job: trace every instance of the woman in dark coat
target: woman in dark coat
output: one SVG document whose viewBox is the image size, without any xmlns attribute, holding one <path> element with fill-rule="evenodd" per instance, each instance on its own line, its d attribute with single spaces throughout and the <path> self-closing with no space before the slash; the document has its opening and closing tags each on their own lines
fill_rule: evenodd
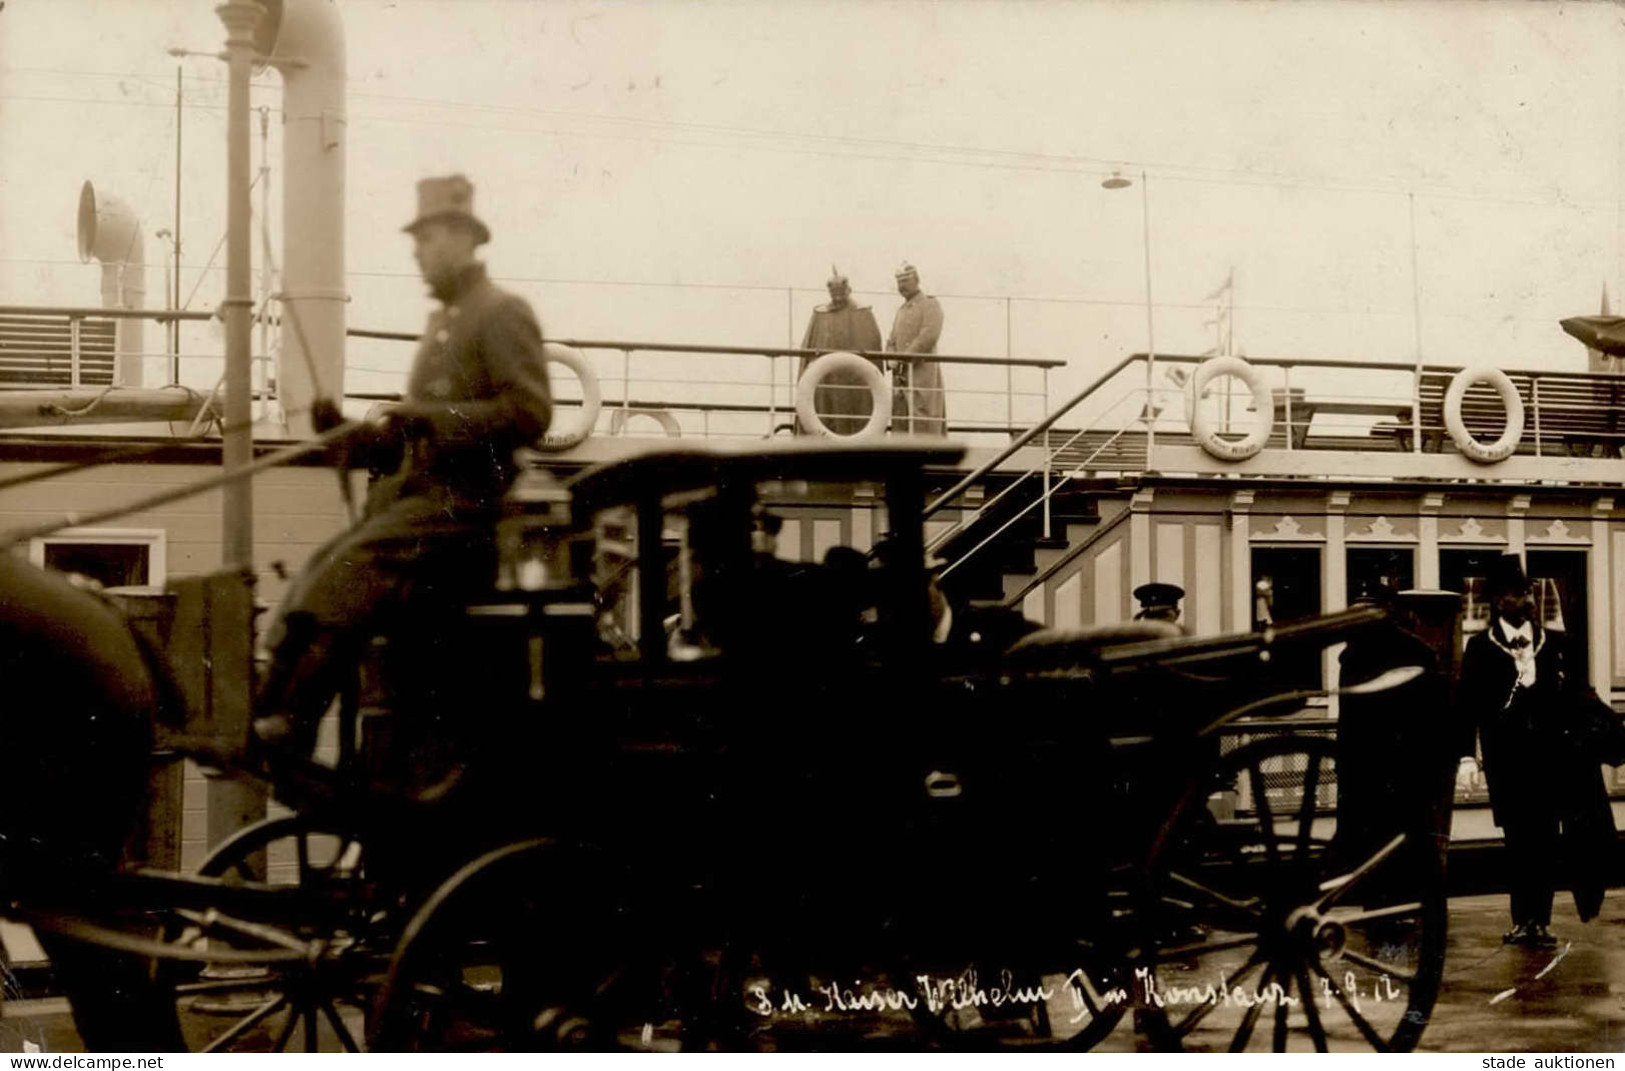
<svg viewBox="0 0 1625 1071">
<path fill-rule="evenodd" d="M 1507 554 L 1498 562 L 1488 588 L 1493 611 L 1488 627 L 1467 642 L 1458 696 L 1464 722 L 1475 730 L 1495 821 L 1504 830 L 1513 926 L 1503 940 L 1533 948 L 1556 947 L 1549 929 L 1553 896 L 1562 870 L 1567 872 L 1582 922 L 1597 915 L 1606 881 L 1605 867 L 1615 840 L 1615 830 L 1598 758 L 1576 748 L 1572 729 L 1584 705 L 1600 702 L 1587 684 L 1584 653 L 1567 650 L 1567 637 L 1534 621 L 1534 599 L 1518 555 Z M 1473 762 L 1473 737 L 1465 740 L 1463 766 Z"/>
</svg>

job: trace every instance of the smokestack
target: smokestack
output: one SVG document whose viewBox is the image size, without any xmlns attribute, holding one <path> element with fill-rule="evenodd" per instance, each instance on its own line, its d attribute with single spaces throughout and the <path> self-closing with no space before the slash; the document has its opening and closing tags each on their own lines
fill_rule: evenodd
<svg viewBox="0 0 1625 1071">
<path fill-rule="evenodd" d="M 342 399 L 347 292 L 345 277 L 346 70 L 342 23 L 334 0 L 259 0 L 266 10 L 257 35 L 257 48 L 283 76 L 283 312 L 278 390 L 285 425 L 292 437 L 310 437 L 309 409 L 316 395 Z"/>
<path fill-rule="evenodd" d="M 101 297 L 103 308 L 141 309 L 145 307 L 143 232 L 138 217 L 126 204 L 116 198 L 96 193 L 89 180 L 82 185 L 77 214 L 77 245 L 81 261 L 99 260 L 102 265 Z M 116 320 L 114 386 L 138 388 L 142 386 L 145 322 L 137 317 Z"/>
</svg>

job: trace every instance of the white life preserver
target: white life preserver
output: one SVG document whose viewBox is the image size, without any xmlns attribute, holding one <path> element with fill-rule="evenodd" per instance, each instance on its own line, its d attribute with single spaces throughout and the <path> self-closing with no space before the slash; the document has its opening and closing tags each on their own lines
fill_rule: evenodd
<svg viewBox="0 0 1625 1071">
<path fill-rule="evenodd" d="M 1191 378 L 1188 401 L 1192 434 L 1198 444 L 1210 455 L 1222 460 L 1244 460 L 1255 455 L 1266 445 L 1273 430 L 1274 408 L 1272 395 L 1259 370 L 1240 357 L 1220 356 L 1209 359 L 1199 366 Z M 1212 419 L 1199 404 L 1203 390 L 1209 381 L 1218 375 L 1230 375 L 1241 379 L 1252 392 L 1254 413 L 1253 426 L 1242 439 L 1233 441 L 1220 437 Z"/>
<path fill-rule="evenodd" d="M 608 434 L 612 436 L 619 436 L 625 434 L 625 430 L 631 419 L 639 417 L 646 417 L 654 420 L 669 438 L 681 438 L 682 434 L 680 424 L 669 411 L 659 408 L 614 408 L 611 413 Z"/>
<path fill-rule="evenodd" d="M 1515 451 L 1524 429 L 1525 417 L 1523 403 L 1515 385 L 1505 373 L 1495 367 L 1465 368 L 1454 376 L 1445 394 L 1443 405 L 1443 416 L 1446 427 L 1458 451 L 1468 458 L 1483 463 L 1495 463 L 1506 459 Z M 1464 423 L 1462 409 L 1465 395 L 1470 386 L 1483 381 L 1496 389 L 1506 411 L 1506 424 L 1499 438 L 1486 446 L 1475 439 Z"/>
<path fill-rule="evenodd" d="M 891 388 L 884 373 L 869 360 L 851 352 L 835 351 L 823 355 L 812 361 L 796 385 L 796 410 L 802 426 L 820 435 L 840 439 L 857 439 L 877 437 L 885 431 L 891 415 Z M 833 432 L 816 413 L 814 403 L 816 389 L 827 375 L 835 371 L 851 372 L 863 379 L 873 398 L 873 408 L 867 424 L 860 431 L 847 435 Z"/>
<path fill-rule="evenodd" d="M 581 384 L 582 403 L 575 425 L 564 429 L 550 429 L 535 446 L 539 450 L 551 452 L 565 450 L 580 444 L 592 434 L 600 411 L 602 398 L 598 377 L 580 352 L 571 347 L 556 343 L 544 342 L 543 354 L 546 361 L 562 365 L 575 373 Z"/>
</svg>

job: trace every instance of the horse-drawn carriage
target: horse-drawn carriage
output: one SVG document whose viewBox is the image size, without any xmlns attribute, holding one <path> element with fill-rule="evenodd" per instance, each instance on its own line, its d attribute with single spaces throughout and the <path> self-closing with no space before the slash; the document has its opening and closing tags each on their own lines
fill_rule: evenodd
<svg viewBox="0 0 1625 1071">
<path fill-rule="evenodd" d="M 44 756 L 28 792 L 8 799 L 8 911 L 41 934 L 89 1043 L 108 1047 L 473 1049 L 1048 1045 L 1091 1048 L 1126 1017 L 1157 1047 L 1413 1047 L 1436 999 L 1444 952 L 1444 874 L 1426 822 L 1350 814 L 1338 740 L 1275 721 L 1314 699 L 1275 667 L 1340 642 L 1370 655 L 1343 693 L 1399 707 L 1436 703 L 1441 676 L 1380 610 L 1364 608 L 1246 633 L 1194 639 L 1155 621 L 1075 633 L 1035 629 L 1010 611 L 949 605 L 926 569 L 921 519 L 928 470 L 958 460 L 951 446 L 669 448 L 594 468 L 559 486 L 537 470 L 520 477 L 499 530 L 499 577 L 482 597 L 392 621 L 340 708 L 338 765 L 278 764 L 274 789 L 294 810 L 243 829 L 187 877 L 114 865 L 165 673 L 94 599 L 13 561 L 3 611 L 12 651 L 54 649 L 56 662 L 89 666 L 70 688 L 7 711 L 9 746 Z M 202 763 L 253 777 L 235 742 L 170 730 Z M 37 669 L 14 653 L 9 679 Z"/>
</svg>

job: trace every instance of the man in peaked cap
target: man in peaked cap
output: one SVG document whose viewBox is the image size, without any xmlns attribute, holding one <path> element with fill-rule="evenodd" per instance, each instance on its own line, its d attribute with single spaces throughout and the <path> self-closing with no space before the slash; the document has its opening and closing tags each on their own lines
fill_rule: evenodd
<svg viewBox="0 0 1625 1071">
<path fill-rule="evenodd" d="M 1135 588 L 1132 594 L 1140 604 L 1140 609 L 1135 615 L 1135 620 L 1156 620 L 1178 625 L 1181 617 L 1180 601 L 1186 596 L 1184 590 L 1178 585 L 1162 582 L 1150 582 Z"/>
<path fill-rule="evenodd" d="M 821 352 L 877 352 L 883 347 L 878 324 L 870 307 L 851 301 L 850 283 L 834 266 L 827 286 L 831 301 L 814 309 L 800 348 Z M 870 416 L 869 388 L 855 373 L 836 371 L 825 376 L 814 392 L 814 410 L 831 432 L 837 435 L 853 435 L 863 430 Z M 800 374 L 804 374 L 813 357 L 802 359 Z"/>
<path fill-rule="evenodd" d="M 895 273 L 897 288 L 905 302 L 896 313 L 886 350 L 900 356 L 893 363 L 897 381 L 894 391 L 892 431 L 901 433 L 946 436 L 944 387 L 940 364 L 918 359 L 924 355 L 933 355 L 943 327 L 943 312 L 937 299 L 921 292 L 917 270 L 905 260 Z"/>
<path fill-rule="evenodd" d="M 1600 703 L 1589 687 L 1584 657 L 1569 654 L 1565 635 L 1537 622 L 1531 588 L 1518 553 L 1507 553 L 1493 565 L 1487 586 L 1492 610 L 1488 626 L 1469 640 L 1463 655 L 1458 701 L 1466 738 L 1461 745 L 1463 778 L 1475 773 L 1474 739 L 1481 754 L 1494 819 L 1503 831 L 1513 927 L 1503 936 L 1506 943 L 1547 950 L 1557 943 L 1549 928 L 1558 868 L 1566 862 L 1575 867 L 1570 875 L 1576 907 L 1583 922 L 1599 910 L 1616 833 L 1597 757 L 1580 754 L 1564 731 L 1569 720 L 1585 703 Z"/>
<path fill-rule="evenodd" d="M 527 302 L 494 286 L 474 252 L 492 236 L 472 208 L 473 187 L 463 175 L 425 179 L 418 184 L 418 214 L 406 227 L 422 277 L 441 307 L 432 313 L 409 372 L 403 402 L 390 411 L 381 437 L 394 440 L 402 455 L 396 473 L 374 486 L 363 521 L 320 548 L 291 585 L 267 637 L 274 657 L 256 705 L 256 740 L 309 755 L 321 718 L 379 622 L 402 606 L 408 586 L 414 600 L 453 602 L 491 582 L 495 574 L 494 528 L 504 493 L 518 472 L 513 451 L 542 437 L 553 413 L 540 327 Z M 319 432 L 341 421 L 330 402 L 312 414 Z"/>
</svg>

